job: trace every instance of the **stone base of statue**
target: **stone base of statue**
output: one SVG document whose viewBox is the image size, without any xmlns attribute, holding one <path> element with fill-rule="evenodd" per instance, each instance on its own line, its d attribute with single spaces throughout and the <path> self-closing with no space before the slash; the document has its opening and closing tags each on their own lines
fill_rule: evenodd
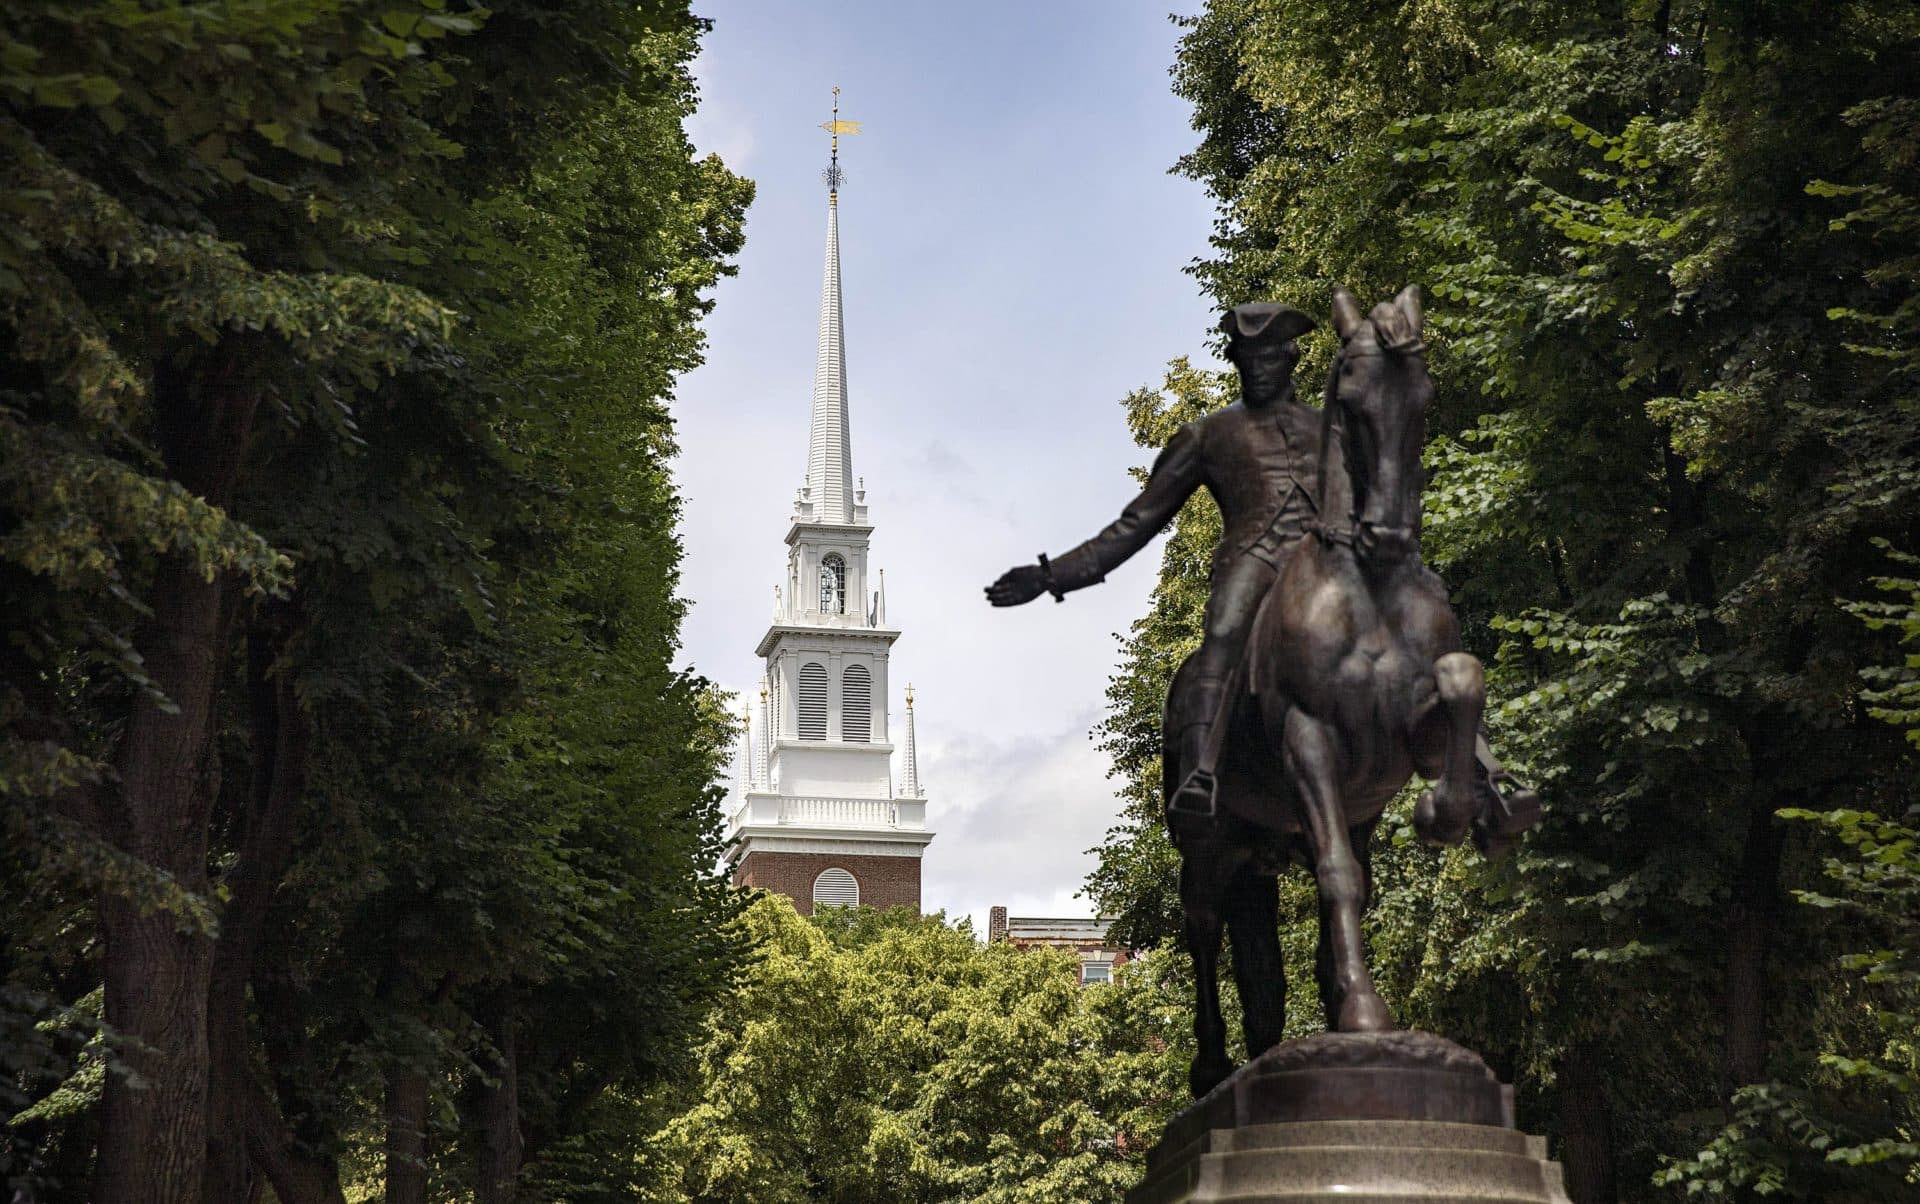
<svg viewBox="0 0 1920 1204">
<path fill-rule="evenodd" d="M 1148 1175 L 1126 1198 L 1127 1204 L 1183 1204 L 1224 1200 L 1252 1204 L 1334 1201 L 1356 1204 L 1445 1201 L 1461 1204 L 1568 1204 L 1558 1164 L 1545 1158 L 1544 1140 L 1515 1130 L 1512 1091 L 1471 1051 L 1431 1034 L 1401 1031 L 1375 1034 L 1324 1033 L 1279 1045 L 1240 1069 L 1169 1123 L 1162 1139 L 1148 1154 Z"/>
</svg>

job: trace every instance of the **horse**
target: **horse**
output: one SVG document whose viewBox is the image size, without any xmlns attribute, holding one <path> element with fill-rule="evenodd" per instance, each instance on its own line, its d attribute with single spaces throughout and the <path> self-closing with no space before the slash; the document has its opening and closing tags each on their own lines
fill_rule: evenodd
<svg viewBox="0 0 1920 1204">
<path fill-rule="evenodd" d="M 1223 927 L 1231 941 L 1250 1059 L 1279 1043 L 1284 1025 L 1285 982 L 1277 931 L 1277 875 L 1291 863 L 1310 868 L 1317 881 L 1320 923 L 1316 970 L 1327 1026 L 1341 1032 L 1389 1031 L 1395 1024 L 1368 971 L 1360 918 L 1372 892 L 1368 839 L 1385 807 L 1416 771 L 1431 783 L 1416 800 L 1414 828 L 1427 843 L 1458 844 L 1480 818 L 1508 816 L 1504 802 L 1475 768 L 1486 695 L 1482 662 L 1465 652 L 1444 585 L 1419 559 L 1424 412 L 1433 394 L 1422 338 L 1423 314 L 1417 285 L 1364 313 L 1350 290 L 1335 289 L 1332 314 L 1340 345 L 1329 375 L 1321 422 L 1319 514 L 1271 587 L 1252 629 L 1220 737 L 1215 810 L 1208 818 L 1168 811 L 1171 834 L 1181 857 L 1180 892 L 1197 983 L 1192 1094 L 1202 1096 L 1230 1074 L 1217 978 Z M 1170 723 L 1162 750 L 1168 801 L 1186 773 Z"/>
</svg>

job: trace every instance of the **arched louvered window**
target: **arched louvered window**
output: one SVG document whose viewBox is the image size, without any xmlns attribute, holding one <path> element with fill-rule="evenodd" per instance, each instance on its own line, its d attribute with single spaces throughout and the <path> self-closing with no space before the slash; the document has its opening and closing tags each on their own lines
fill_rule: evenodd
<svg viewBox="0 0 1920 1204">
<path fill-rule="evenodd" d="M 871 674 L 864 665 L 854 664 L 844 670 L 842 689 L 842 740 L 864 742 L 871 740 Z"/>
<path fill-rule="evenodd" d="M 827 614 L 844 614 L 846 598 L 846 564 L 838 554 L 828 554 L 821 563 L 820 578 L 820 612 Z"/>
<path fill-rule="evenodd" d="M 857 881 L 851 873 L 835 866 L 824 871 L 816 878 L 812 893 L 813 906 L 817 910 L 823 907 L 850 907 L 859 905 L 859 889 Z"/>
<path fill-rule="evenodd" d="M 798 735 L 801 740 L 824 741 L 827 737 L 828 691 L 828 675 L 824 666 L 816 662 L 810 662 L 802 665 L 799 678 L 797 721 Z"/>
</svg>

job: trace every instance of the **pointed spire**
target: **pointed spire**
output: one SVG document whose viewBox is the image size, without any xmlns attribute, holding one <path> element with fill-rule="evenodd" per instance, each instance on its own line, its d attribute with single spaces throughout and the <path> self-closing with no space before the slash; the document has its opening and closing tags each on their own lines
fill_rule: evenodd
<svg viewBox="0 0 1920 1204">
<path fill-rule="evenodd" d="M 760 705 L 759 714 L 758 737 L 754 747 L 755 761 L 752 778 L 757 789 L 770 790 L 770 756 L 771 716 L 769 708 L 769 693 L 767 679 L 762 676 L 759 694 Z"/>
<path fill-rule="evenodd" d="M 842 317 L 837 198 L 838 187 L 844 179 L 837 162 L 837 141 L 841 133 L 858 133 L 858 123 L 838 119 L 838 92 L 834 89 L 834 118 L 824 126 L 832 136 L 832 159 L 825 175 L 829 186 L 829 214 L 810 437 L 807 484 L 803 497 L 812 504 L 812 519 L 817 522 L 852 524 L 854 497 L 850 447 Z"/>
<path fill-rule="evenodd" d="M 906 691 L 906 732 L 903 759 L 903 774 L 901 794 L 905 797 L 918 798 L 923 796 L 917 763 L 917 748 L 913 686 L 909 684 Z"/>
<path fill-rule="evenodd" d="M 874 604 L 872 625 L 876 627 L 884 627 L 886 623 L 886 598 L 884 568 L 878 571 L 878 586 Z"/>
</svg>

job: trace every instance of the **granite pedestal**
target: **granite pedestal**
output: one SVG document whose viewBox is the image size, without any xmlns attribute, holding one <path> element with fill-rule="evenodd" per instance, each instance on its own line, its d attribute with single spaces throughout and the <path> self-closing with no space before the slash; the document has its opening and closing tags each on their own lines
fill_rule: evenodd
<svg viewBox="0 0 1920 1204">
<path fill-rule="evenodd" d="M 1358 1204 L 1446 1201 L 1456 1204 L 1568 1204 L 1558 1164 L 1546 1159 L 1544 1141 L 1514 1128 L 1512 1092 L 1474 1053 L 1430 1033 L 1394 1032 L 1378 1034 L 1325 1033 L 1281 1044 L 1243 1067 L 1169 1123 L 1161 1142 L 1149 1152 L 1147 1177 L 1126 1198 L 1128 1204 L 1180 1204 L 1233 1201 L 1249 1204 L 1337 1201 Z"/>
</svg>

